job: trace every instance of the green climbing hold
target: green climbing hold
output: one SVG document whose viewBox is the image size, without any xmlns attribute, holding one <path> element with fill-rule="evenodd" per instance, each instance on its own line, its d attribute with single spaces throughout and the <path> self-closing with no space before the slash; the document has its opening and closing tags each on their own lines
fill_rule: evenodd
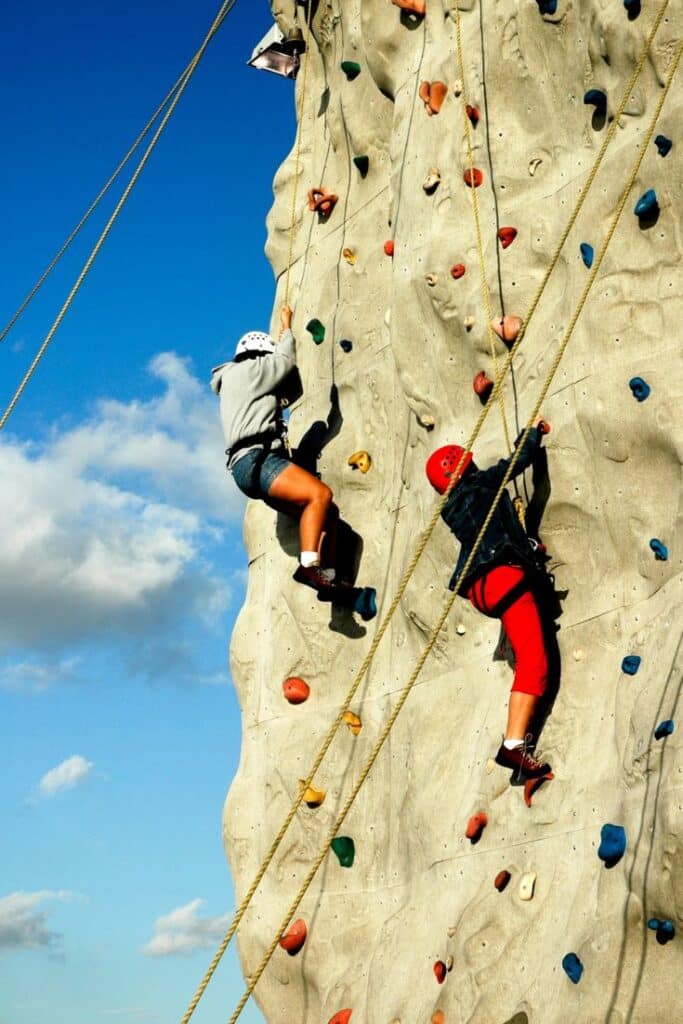
<svg viewBox="0 0 683 1024">
<path fill-rule="evenodd" d="M 338 859 L 341 867 L 350 868 L 353 864 L 355 857 L 355 846 L 354 841 L 351 837 L 343 836 L 332 839 L 331 847 Z"/>
<path fill-rule="evenodd" d="M 358 155 L 353 158 L 353 162 L 363 178 L 367 175 L 369 168 L 369 157 L 366 155 Z"/>
<path fill-rule="evenodd" d="M 321 321 L 315 318 L 307 323 L 306 328 L 310 333 L 315 344 L 319 345 L 324 341 L 325 335 L 325 328 Z"/>
<path fill-rule="evenodd" d="M 341 69 L 344 73 L 349 81 L 353 81 L 361 73 L 361 68 L 360 64 L 354 61 L 345 60 L 341 64 Z"/>
</svg>

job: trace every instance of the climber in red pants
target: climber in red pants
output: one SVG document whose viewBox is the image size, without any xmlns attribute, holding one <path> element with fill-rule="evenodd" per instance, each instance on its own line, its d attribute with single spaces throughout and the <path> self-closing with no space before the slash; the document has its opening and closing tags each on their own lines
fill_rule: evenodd
<svg viewBox="0 0 683 1024">
<path fill-rule="evenodd" d="M 544 622 L 540 581 L 542 574 L 534 558 L 532 545 L 518 518 L 508 492 L 504 491 L 464 579 L 459 579 L 511 460 L 503 459 L 489 469 L 481 470 L 473 463 L 472 454 L 455 445 L 447 445 L 434 452 L 427 461 L 426 470 L 429 480 L 439 493 L 445 493 L 451 478 L 464 454 L 459 478 L 440 514 L 461 544 L 460 554 L 449 587 L 470 600 L 477 610 L 490 617 L 500 618 L 515 657 L 515 675 L 509 702 L 506 732 L 495 759 L 498 764 L 515 771 L 522 778 L 537 778 L 550 772 L 550 766 L 532 756 L 533 737 L 530 731 L 539 703 L 546 693 L 549 667 L 547 617 Z M 514 477 L 531 465 L 548 425 L 540 418 L 530 430 L 513 469 Z"/>
</svg>

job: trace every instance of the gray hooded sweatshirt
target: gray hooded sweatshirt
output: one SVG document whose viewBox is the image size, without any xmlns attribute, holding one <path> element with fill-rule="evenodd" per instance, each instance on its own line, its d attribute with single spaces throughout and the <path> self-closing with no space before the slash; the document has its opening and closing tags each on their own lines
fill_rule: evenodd
<svg viewBox="0 0 683 1024">
<path fill-rule="evenodd" d="M 210 384 L 212 389 L 220 398 L 220 411 L 226 446 L 228 452 L 241 440 L 258 435 L 272 435 L 274 439 L 281 435 L 281 407 L 282 396 L 279 391 L 286 378 L 296 370 L 296 342 L 290 329 L 283 333 L 275 353 L 266 353 L 237 362 L 230 361 L 213 369 Z M 258 444 L 242 447 L 227 461 L 228 468 Z"/>
</svg>

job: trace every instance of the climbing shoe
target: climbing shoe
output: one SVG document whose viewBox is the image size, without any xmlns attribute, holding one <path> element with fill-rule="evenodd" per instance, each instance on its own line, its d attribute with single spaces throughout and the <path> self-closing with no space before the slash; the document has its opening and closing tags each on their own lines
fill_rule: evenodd
<svg viewBox="0 0 683 1024">
<path fill-rule="evenodd" d="M 320 567 L 315 565 L 304 567 L 300 563 L 292 577 L 295 581 L 310 587 L 318 592 L 319 599 L 324 600 L 331 600 L 335 590 L 335 586 L 328 578 Z"/>
<path fill-rule="evenodd" d="M 551 771 L 551 766 L 547 763 L 543 763 L 537 760 L 530 752 L 527 744 L 523 743 L 511 749 L 501 744 L 494 760 L 497 764 L 514 772 L 520 777 L 528 778 L 537 778 L 547 774 Z"/>
</svg>

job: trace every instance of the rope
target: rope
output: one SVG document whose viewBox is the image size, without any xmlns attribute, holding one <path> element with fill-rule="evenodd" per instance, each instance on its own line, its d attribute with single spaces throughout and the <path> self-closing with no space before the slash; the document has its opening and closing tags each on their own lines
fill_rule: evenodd
<svg viewBox="0 0 683 1024">
<path fill-rule="evenodd" d="M 0 431 L 4 428 L 16 405 L 33 375 L 110 232 L 120 212 L 137 182 L 159 139 L 189 82 L 209 43 L 235 4 L 238 0 L 224 0 L 220 9 L 200 47 L 191 61 L 170 104 L 132 176 L 69 293 L 49 331 L 0 420 Z"/>
<path fill-rule="evenodd" d="M 308 66 L 310 50 L 313 1 L 309 0 L 307 7 L 307 18 L 306 25 L 307 29 L 306 48 L 303 65 L 301 96 L 297 118 L 297 132 L 295 152 L 294 182 L 292 196 L 288 251 L 284 302 L 285 306 L 289 304 L 289 295 L 290 277 L 293 259 L 293 250 L 296 231 L 296 208 L 303 127 L 303 116 L 305 109 L 305 102 Z"/>
<path fill-rule="evenodd" d="M 288 911 L 256 970 L 251 976 L 247 987 L 228 1023 L 235 1024 L 273 954 L 281 937 L 307 891 L 341 827 L 412 689 L 446 621 L 458 593 L 459 583 L 467 574 L 518 460 L 525 442 L 549 390 L 603 261 L 651 140 L 683 51 L 683 40 L 678 46 L 654 114 L 647 131 L 645 139 L 620 198 L 605 239 L 590 274 L 568 328 L 557 352 L 519 444 L 513 454 L 502 481 L 468 558 L 418 660 L 364 766 L 359 777 L 313 863 Z"/>
<path fill-rule="evenodd" d="M 367 653 L 304 781 L 239 907 L 200 986 L 199 998 L 194 998 L 180 1024 L 187 1024 L 223 955 L 243 918 L 258 888 L 303 800 L 305 789 L 312 784 L 323 761 L 366 674 L 403 596 L 414 571 L 439 520 L 441 512 L 461 471 L 465 457 L 464 453 L 454 472 L 449 487 L 439 500 L 409 563 L 404 572 L 388 611 L 380 623 Z M 521 330 L 503 366 L 500 379 L 496 381 L 491 397 L 480 413 L 466 446 L 466 450 L 472 449 L 490 411 L 494 405 L 493 398 L 501 388 L 502 382 L 523 339 L 525 331 Z M 624 109 L 668 4 L 669 0 L 664 0 L 655 25 L 649 36 L 638 64 L 638 71 L 629 82 L 620 109 Z M 525 321 L 527 326 L 537 307 L 551 273 L 547 273 L 541 283 Z M 607 147 L 604 142 L 591 172 L 591 184 Z M 554 254 L 553 267 L 557 264 L 563 244 L 570 232 L 569 228 L 563 233 L 563 241 Z M 572 227 L 578 215 L 576 210 L 569 216 Z M 578 202 L 584 203 L 588 189 L 580 194 Z M 614 136 L 611 128 L 606 141 Z"/>
<path fill-rule="evenodd" d="M 133 154 L 139 147 L 187 75 L 190 65 L 187 65 L 154 112 L 143 129 L 138 135 L 114 171 L 62 245 L 17 309 L 0 334 L 0 342 L 4 341 L 7 336 L 40 289 L 47 278 L 59 262 L 117 178 Z M 227 12 L 211 34 L 213 35 L 220 28 Z"/>
</svg>

